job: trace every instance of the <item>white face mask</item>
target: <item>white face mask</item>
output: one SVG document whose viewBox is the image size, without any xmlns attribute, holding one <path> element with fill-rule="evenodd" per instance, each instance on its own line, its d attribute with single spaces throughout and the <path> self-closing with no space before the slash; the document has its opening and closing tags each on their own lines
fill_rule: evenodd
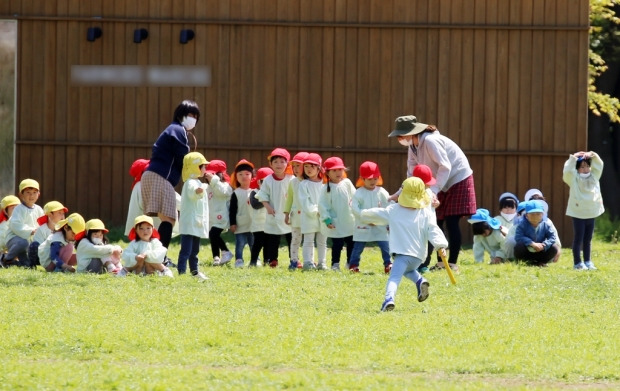
<svg viewBox="0 0 620 391">
<path fill-rule="evenodd" d="M 103 244 L 103 240 L 104 239 L 100 238 L 93 237 L 92 240 L 93 244 L 98 245 Z"/>
<path fill-rule="evenodd" d="M 517 214 L 518 213 L 508 213 L 500 212 L 500 215 L 509 222 L 512 221 Z"/>
<path fill-rule="evenodd" d="M 186 130 L 188 131 L 193 129 L 194 128 L 197 121 L 197 119 L 192 117 L 186 116 L 188 117 L 184 117 L 182 123 L 181 123 Z"/>
<path fill-rule="evenodd" d="M 579 176 L 584 179 L 589 178 L 591 176 L 591 172 L 587 172 L 589 173 L 579 173 Z"/>
<path fill-rule="evenodd" d="M 402 145 L 408 147 L 412 145 L 412 140 L 410 139 L 406 139 L 402 138 L 404 139 L 399 139 L 398 142 Z"/>
</svg>

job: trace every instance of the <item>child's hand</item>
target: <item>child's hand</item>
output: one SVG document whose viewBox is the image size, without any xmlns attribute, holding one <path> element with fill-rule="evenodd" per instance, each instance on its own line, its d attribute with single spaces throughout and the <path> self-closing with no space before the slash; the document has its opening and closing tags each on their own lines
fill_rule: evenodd
<svg viewBox="0 0 620 391">
<path fill-rule="evenodd" d="M 500 257 L 496 257 L 492 258 L 490 263 L 493 264 L 499 264 L 504 262 L 504 259 Z"/>
<path fill-rule="evenodd" d="M 436 195 L 433 195 L 431 202 L 431 206 L 436 209 L 437 208 L 439 207 L 440 203 L 437 198 Z"/>
<path fill-rule="evenodd" d="M 530 246 L 537 252 L 543 251 L 544 249 L 544 245 L 541 243 L 532 242 Z"/>
<path fill-rule="evenodd" d="M 440 257 L 444 258 L 447 257 L 446 249 L 445 248 L 441 248 L 439 249 L 438 250 L 439 255 L 440 253 Z"/>
<path fill-rule="evenodd" d="M 398 194 L 394 194 L 389 196 L 388 201 L 390 201 L 397 202 L 398 198 Z"/>
<path fill-rule="evenodd" d="M 231 225 L 229 229 L 232 233 L 236 233 L 235 232 L 237 228 L 237 226 L 235 225 Z"/>
<path fill-rule="evenodd" d="M 197 188 L 195 192 L 197 193 L 195 194 L 201 194 L 205 191 L 204 190 L 202 187 L 198 187 L 200 188 Z"/>
<path fill-rule="evenodd" d="M 334 229 L 337 227 L 332 223 L 331 223 L 326 226 L 330 229 Z"/>
<path fill-rule="evenodd" d="M 290 225 L 290 220 L 289 218 L 290 216 L 288 212 L 284 212 L 284 216 L 285 216 L 284 218 L 285 224 Z"/>
<path fill-rule="evenodd" d="M 268 215 L 270 215 L 275 216 L 276 212 L 274 208 L 269 204 L 265 204 L 266 211 Z"/>
<path fill-rule="evenodd" d="M 136 261 L 140 262 L 144 262 L 146 258 L 146 255 L 144 254 L 139 254 L 135 256 Z"/>
</svg>

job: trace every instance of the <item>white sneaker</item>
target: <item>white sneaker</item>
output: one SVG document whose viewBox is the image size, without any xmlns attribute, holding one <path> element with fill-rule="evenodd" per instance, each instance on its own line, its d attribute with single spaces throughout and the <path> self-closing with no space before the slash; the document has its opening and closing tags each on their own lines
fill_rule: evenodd
<svg viewBox="0 0 620 391">
<path fill-rule="evenodd" d="M 331 270 L 338 272 L 340 272 L 340 267 L 339 263 L 335 263 L 331 266 Z"/>
<path fill-rule="evenodd" d="M 198 274 L 193 275 L 194 278 L 198 280 L 198 282 L 204 282 L 208 280 L 208 277 L 201 272 L 196 273 Z"/>
<path fill-rule="evenodd" d="M 125 268 L 121 268 L 116 274 L 116 277 L 126 277 L 128 273 L 128 272 Z"/>
<path fill-rule="evenodd" d="M 213 266 L 219 266 L 221 265 L 221 261 L 219 256 L 218 258 L 217 256 L 213 258 Z"/>
<path fill-rule="evenodd" d="M 165 267 L 162 272 L 161 270 L 159 275 L 169 277 L 173 278 L 174 276 L 172 272 L 169 268 Z"/>
<path fill-rule="evenodd" d="M 229 251 L 223 251 L 221 255 L 220 265 L 223 265 L 231 261 L 233 257 L 233 254 Z"/>
<path fill-rule="evenodd" d="M 238 268 L 242 268 L 244 267 L 244 263 L 243 259 L 237 259 L 235 262 L 235 267 Z"/>
</svg>

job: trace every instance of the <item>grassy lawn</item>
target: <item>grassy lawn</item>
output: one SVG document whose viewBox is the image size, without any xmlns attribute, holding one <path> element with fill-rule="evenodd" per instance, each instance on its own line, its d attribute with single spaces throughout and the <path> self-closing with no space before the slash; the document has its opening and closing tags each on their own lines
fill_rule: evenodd
<svg viewBox="0 0 620 391">
<path fill-rule="evenodd" d="M 187 275 L 176 278 L 53 274 L 13 268 L 0 270 L 0 288 L 4 296 L 0 304 L 0 389 L 225 389 L 364 389 L 387 390 L 418 389 L 620 389 L 620 323 L 619 244 L 593 243 L 593 259 L 600 270 L 591 272 L 573 272 L 570 249 L 565 249 L 560 263 L 543 269 L 511 264 L 496 265 L 474 264 L 471 251 L 464 251 L 456 286 L 450 285 L 445 271 L 427 274 L 431 294 L 427 302 L 417 303 L 415 286 L 406 279 L 400 284 L 394 312 L 379 313 L 386 281 L 378 248 L 366 249 L 359 274 L 327 272 L 289 272 L 282 263 L 279 268 L 238 269 L 210 267 L 210 249 L 203 245 L 201 270 L 211 279 L 202 285 Z M 178 243 L 169 250 L 173 259 L 178 253 Z"/>
</svg>

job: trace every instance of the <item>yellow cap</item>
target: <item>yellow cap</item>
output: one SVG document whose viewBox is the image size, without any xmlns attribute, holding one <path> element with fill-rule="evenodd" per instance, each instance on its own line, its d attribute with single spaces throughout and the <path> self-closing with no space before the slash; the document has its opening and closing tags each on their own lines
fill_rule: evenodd
<svg viewBox="0 0 620 391">
<path fill-rule="evenodd" d="M 32 179 L 26 179 L 22 180 L 19 186 L 19 192 L 22 193 L 24 189 L 29 188 L 33 188 L 39 191 L 40 190 L 38 182 Z"/>
<path fill-rule="evenodd" d="M 183 166 L 182 175 L 183 181 L 187 181 L 189 179 L 193 179 L 197 178 L 201 176 L 200 165 L 205 165 L 209 163 L 202 154 L 198 152 L 191 152 L 186 154 L 183 160 Z"/>
<path fill-rule="evenodd" d="M 94 230 L 99 231 L 104 231 L 104 233 L 108 233 L 109 232 L 106 228 L 102 220 L 98 219 L 92 219 L 88 221 L 87 221 L 85 225 L 85 230 L 88 231 Z"/>
<path fill-rule="evenodd" d="M 152 226 L 154 226 L 153 219 L 150 217 L 146 215 L 139 215 L 141 216 L 137 216 L 134 220 L 134 227 L 140 224 L 145 222 L 151 225 Z"/>
<path fill-rule="evenodd" d="M 55 230 L 59 230 L 67 224 L 75 234 L 77 234 L 85 231 L 85 222 L 83 218 L 79 213 L 73 213 L 66 218 L 60 221 L 55 225 Z"/>
<path fill-rule="evenodd" d="M 2 210 L 3 210 L 10 206 L 15 205 L 19 205 L 21 202 L 19 198 L 13 195 L 9 195 L 4 197 L 1 201 L 0 205 Z"/>
<path fill-rule="evenodd" d="M 44 205 L 44 213 L 47 214 L 53 212 L 62 210 L 66 213 L 68 212 L 68 208 L 67 208 L 59 202 L 57 201 L 50 201 Z"/>
</svg>

